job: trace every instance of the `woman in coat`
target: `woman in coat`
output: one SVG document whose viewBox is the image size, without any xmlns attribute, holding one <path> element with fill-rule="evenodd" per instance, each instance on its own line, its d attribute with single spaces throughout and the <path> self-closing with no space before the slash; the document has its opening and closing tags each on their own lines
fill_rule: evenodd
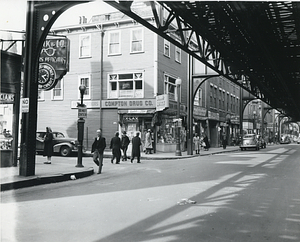
<svg viewBox="0 0 300 242">
<path fill-rule="evenodd" d="M 151 150 L 153 149 L 152 142 L 151 131 L 149 128 L 145 138 L 145 146 L 146 152 L 144 153 L 148 154 L 151 154 Z"/>
<path fill-rule="evenodd" d="M 193 141 L 196 154 L 200 154 L 200 138 L 198 134 L 196 132 L 194 138 L 193 136 Z"/>
<path fill-rule="evenodd" d="M 53 151 L 53 136 L 52 131 L 50 127 L 46 127 L 46 133 L 44 137 L 44 147 L 43 156 L 47 156 L 47 161 L 43 163 L 45 164 L 51 164 L 51 158 Z"/>
</svg>

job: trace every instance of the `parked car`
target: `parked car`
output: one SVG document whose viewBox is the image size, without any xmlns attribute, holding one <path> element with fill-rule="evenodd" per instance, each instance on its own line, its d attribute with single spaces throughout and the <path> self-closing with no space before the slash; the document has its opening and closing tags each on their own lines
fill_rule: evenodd
<svg viewBox="0 0 300 242">
<path fill-rule="evenodd" d="M 259 134 L 257 137 L 259 144 L 259 146 L 262 150 L 262 148 L 266 148 L 266 142 L 264 138 L 262 138 Z"/>
<path fill-rule="evenodd" d="M 291 140 L 289 136 L 288 135 L 284 135 L 282 136 L 281 136 L 280 140 L 280 144 L 287 144 L 291 143 Z"/>
<path fill-rule="evenodd" d="M 247 149 L 249 148 L 253 148 L 257 150 L 261 149 L 260 148 L 260 145 L 258 140 L 255 134 L 246 134 L 243 138 L 241 144 L 240 143 L 240 148 L 242 151 Z"/>
<path fill-rule="evenodd" d="M 77 145 L 78 145 L 78 141 L 76 139 L 72 138 L 67 138 L 63 133 L 59 132 L 52 132 L 53 134 L 53 151 L 54 153 L 58 153 L 63 156 L 70 156 L 72 152 L 78 152 Z M 36 152 L 38 153 L 42 153 L 44 148 L 44 137 L 46 133 L 45 131 L 38 131 L 36 134 Z"/>
</svg>

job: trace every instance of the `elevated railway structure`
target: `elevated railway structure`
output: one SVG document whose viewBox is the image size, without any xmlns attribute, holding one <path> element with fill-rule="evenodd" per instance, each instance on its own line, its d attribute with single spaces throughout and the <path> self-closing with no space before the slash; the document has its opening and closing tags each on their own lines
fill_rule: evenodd
<svg viewBox="0 0 300 242">
<path fill-rule="evenodd" d="M 237 84 L 252 94 L 294 121 L 300 121 L 300 104 L 299 100 L 300 88 L 300 40 L 300 2 L 246 2 L 234 1 L 230 2 L 196 1 L 174 1 L 144 2 L 143 11 L 149 11 L 154 19 L 152 23 L 146 22 L 139 14 L 140 8 L 135 8 L 135 1 L 104 1 L 158 34 L 188 53 L 219 75 L 223 76 Z M 57 18 L 67 9 L 77 4 L 91 2 L 88 0 L 80 1 L 28 1 L 25 48 L 23 98 L 29 98 L 29 108 L 27 113 L 22 113 L 22 124 L 20 166 L 20 175 L 29 176 L 35 174 L 35 138 L 37 116 L 38 70 L 38 58 L 43 43 L 51 27 Z M 192 100 L 189 100 L 189 107 L 192 107 Z M 192 85 L 192 78 L 188 81 Z M 188 89 L 193 92 L 193 88 Z"/>
<path fill-rule="evenodd" d="M 104 1 L 171 42 L 219 74 L 232 81 L 294 121 L 300 121 L 300 103 L 299 99 L 300 91 L 300 2 L 260 2 L 226 1 L 222 2 L 208 1 L 170 1 L 146 2 L 142 7 L 131 1 Z M 146 11 L 152 12 L 153 20 L 152 24 L 144 20 L 140 15 Z"/>
</svg>

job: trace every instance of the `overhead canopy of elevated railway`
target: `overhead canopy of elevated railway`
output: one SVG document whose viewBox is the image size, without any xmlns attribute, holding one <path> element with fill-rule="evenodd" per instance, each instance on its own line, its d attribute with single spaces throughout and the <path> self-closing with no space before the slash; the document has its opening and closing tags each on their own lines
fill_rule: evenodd
<svg viewBox="0 0 300 242">
<path fill-rule="evenodd" d="M 172 1 L 144 2 L 142 6 L 131 1 L 104 1 L 182 49 L 217 73 L 229 79 L 293 120 L 300 121 L 300 2 L 259 2 L 253 1 L 249 2 L 233 1 L 224 2 L 204 1 Z M 153 15 L 153 22 L 149 23 L 143 19 L 144 13 Z"/>
</svg>

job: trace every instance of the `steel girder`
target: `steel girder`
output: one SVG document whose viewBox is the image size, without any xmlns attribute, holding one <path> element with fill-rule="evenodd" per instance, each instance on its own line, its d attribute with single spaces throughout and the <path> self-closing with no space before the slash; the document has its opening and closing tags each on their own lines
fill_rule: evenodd
<svg viewBox="0 0 300 242">
<path fill-rule="evenodd" d="M 300 120 L 300 104 L 296 101 L 300 92 L 300 86 L 299 81 L 300 77 L 299 66 L 300 48 L 299 37 L 300 33 L 299 8 L 299 3 L 293 2 L 224 2 L 182 1 L 171 1 L 147 2 L 143 7 L 143 11 L 131 1 L 104 1 L 182 49 L 217 73 L 232 81 L 266 103 L 293 119 Z M 143 14 L 148 11 L 152 12 L 153 22 L 151 23 L 143 19 Z"/>
<path fill-rule="evenodd" d="M 25 43 L 24 66 L 24 73 L 23 98 L 29 98 L 29 112 L 22 113 L 21 145 L 20 162 L 20 175 L 26 176 L 35 175 L 35 153 L 36 149 L 35 145 L 36 141 L 37 114 L 38 84 L 38 60 L 43 43 L 51 27 L 57 18 L 67 9 L 75 5 L 86 1 L 77 1 L 73 2 L 59 1 L 28 1 L 27 17 L 26 22 L 26 36 Z"/>
</svg>

